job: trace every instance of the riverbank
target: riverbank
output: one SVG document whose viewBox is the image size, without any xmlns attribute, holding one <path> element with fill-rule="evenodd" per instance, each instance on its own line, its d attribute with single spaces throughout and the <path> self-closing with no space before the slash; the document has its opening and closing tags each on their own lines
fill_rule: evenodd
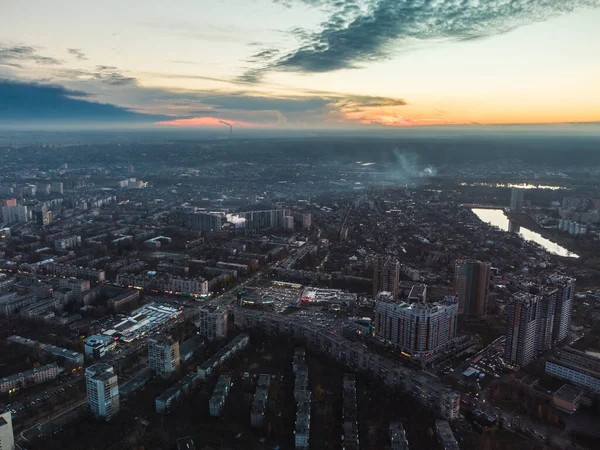
<svg viewBox="0 0 600 450">
<path fill-rule="evenodd" d="M 505 212 L 505 214 L 513 224 L 526 228 L 539 234 L 546 239 L 565 248 L 579 256 L 579 258 L 563 258 L 567 261 L 575 263 L 579 262 L 581 263 L 594 255 L 594 248 L 586 238 L 575 238 L 557 229 L 551 229 L 540 227 L 534 219 L 529 215 L 525 213 L 519 213 Z"/>
</svg>

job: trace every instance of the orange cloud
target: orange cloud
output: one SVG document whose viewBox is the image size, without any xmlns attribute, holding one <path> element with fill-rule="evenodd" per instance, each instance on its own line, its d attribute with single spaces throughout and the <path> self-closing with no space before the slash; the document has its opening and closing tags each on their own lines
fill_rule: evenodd
<svg viewBox="0 0 600 450">
<path fill-rule="evenodd" d="M 194 118 L 179 119 L 156 122 L 156 125 L 163 125 L 179 127 L 222 127 L 229 124 L 235 127 L 241 127 L 256 128 L 262 126 L 256 123 L 223 119 L 212 117 L 192 117 Z"/>
</svg>

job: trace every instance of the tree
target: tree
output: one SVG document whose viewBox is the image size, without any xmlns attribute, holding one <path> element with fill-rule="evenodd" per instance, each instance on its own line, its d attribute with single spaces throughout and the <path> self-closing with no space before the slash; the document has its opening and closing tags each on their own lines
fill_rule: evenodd
<svg viewBox="0 0 600 450">
<path fill-rule="evenodd" d="M 322 401 L 323 399 L 324 392 L 320 384 L 317 384 L 316 388 L 315 386 L 315 396 L 317 401 Z"/>
</svg>

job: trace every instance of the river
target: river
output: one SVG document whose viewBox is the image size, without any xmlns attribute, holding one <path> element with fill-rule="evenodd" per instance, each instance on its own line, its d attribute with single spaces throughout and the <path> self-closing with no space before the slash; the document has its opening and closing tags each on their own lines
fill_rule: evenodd
<svg viewBox="0 0 600 450">
<path fill-rule="evenodd" d="M 544 248 L 548 252 L 559 256 L 577 258 L 580 256 L 559 245 L 545 238 L 538 233 L 523 227 L 515 226 L 504 213 L 503 209 L 487 209 L 473 208 L 472 210 L 480 220 L 495 226 L 505 231 L 516 232 L 524 239 L 535 242 Z"/>
</svg>

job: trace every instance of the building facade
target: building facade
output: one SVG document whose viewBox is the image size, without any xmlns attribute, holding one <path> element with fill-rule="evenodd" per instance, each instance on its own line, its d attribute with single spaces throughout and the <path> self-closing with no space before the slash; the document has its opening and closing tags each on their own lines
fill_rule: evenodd
<svg viewBox="0 0 600 450">
<path fill-rule="evenodd" d="M 556 298 L 556 303 L 553 328 L 553 338 L 554 342 L 560 342 L 567 338 L 570 332 L 572 314 L 575 289 L 575 279 L 560 275 L 554 275 L 548 278 L 547 284 L 557 289 Z"/>
<path fill-rule="evenodd" d="M 186 213 L 183 215 L 184 223 L 185 227 L 195 231 L 206 232 L 215 232 L 221 230 L 221 217 L 217 215 L 213 214 L 196 212 L 192 213 Z"/>
<path fill-rule="evenodd" d="M 103 363 L 99 363 L 86 368 L 86 383 L 88 403 L 92 413 L 96 417 L 105 419 L 107 421 L 111 420 L 119 411 L 119 398 L 118 379 L 112 366 Z"/>
<path fill-rule="evenodd" d="M 0 450 L 14 450 L 15 448 L 14 435 L 12 421 L 12 415 L 10 411 L 0 414 Z"/>
<path fill-rule="evenodd" d="M 522 210 L 524 198 L 524 190 L 522 189 L 514 188 L 511 190 L 510 209 L 511 212 L 521 212 Z"/>
<path fill-rule="evenodd" d="M 398 300 L 398 288 L 400 273 L 400 263 L 394 259 L 389 257 L 378 257 L 375 262 L 373 274 L 373 298 L 376 298 L 378 293 L 383 291 L 391 293 L 394 300 Z"/>
<path fill-rule="evenodd" d="M 158 376 L 164 379 L 170 378 L 173 373 L 179 368 L 180 363 L 179 342 L 168 338 L 164 336 L 158 336 L 148 338 L 148 365 L 156 374 Z"/>
<path fill-rule="evenodd" d="M 475 260 L 457 260 L 455 268 L 455 292 L 459 300 L 458 312 L 461 314 L 484 317 L 487 313 L 487 302 L 490 280 L 490 264 L 488 263 Z"/>
<path fill-rule="evenodd" d="M 508 317 L 507 320 L 507 330 L 505 346 L 505 357 L 507 361 L 515 365 L 522 367 L 530 363 L 537 357 L 539 340 L 537 335 L 538 329 L 538 320 L 540 313 L 539 303 L 540 299 L 538 296 L 523 292 L 515 293 L 507 306 Z"/>
<path fill-rule="evenodd" d="M 227 326 L 228 314 L 227 309 L 211 305 L 207 305 L 199 309 L 198 316 L 195 323 L 197 327 L 199 334 L 209 340 L 225 339 L 227 336 Z"/>
<path fill-rule="evenodd" d="M 417 357 L 426 357 L 448 347 L 453 341 L 456 336 L 456 324 L 458 312 L 458 304 L 455 297 L 448 297 L 444 302 L 436 303 L 410 303 L 395 301 L 386 293 L 381 292 L 377 297 L 375 309 L 375 332 L 378 337 L 404 352 Z"/>
</svg>

